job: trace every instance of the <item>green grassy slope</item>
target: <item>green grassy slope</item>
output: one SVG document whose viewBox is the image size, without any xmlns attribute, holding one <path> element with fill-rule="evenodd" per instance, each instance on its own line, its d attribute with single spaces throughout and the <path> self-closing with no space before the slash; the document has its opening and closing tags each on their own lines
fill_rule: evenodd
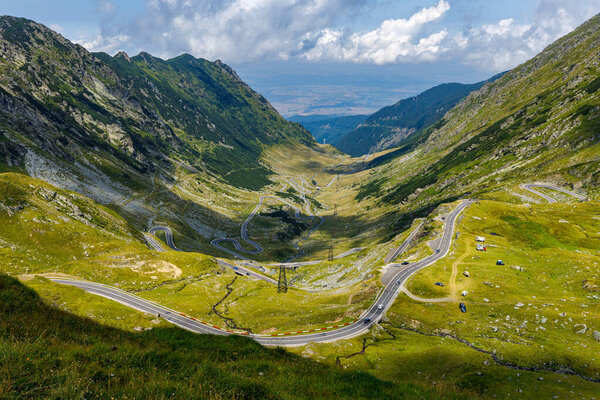
<svg viewBox="0 0 600 400">
<path fill-rule="evenodd" d="M 598 203 L 531 204 L 527 207 L 508 191 L 502 193 L 503 201 L 483 201 L 468 208 L 456 225 L 457 236 L 447 257 L 415 274 L 407 286 L 412 293 L 425 298 L 454 297 L 452 302 L 418 302 L 401 293 L 379 327 L 363 337 L 331 344 L 310 345 L 297 350 L 300 354 L 324 357 L 332 365 L 338 363 L 349 369 L 370 372 L 382 379 L 403 382 L 416 376 L 424 381 L 473 390 L 483 398 L 595 398 L 600 387 L 600 361 L 596 350 L 600 345 L 600 281 L 600 215 Z M 487 252 L 475 251 L 477 235 L 486 236 Z M 467 314 L 459 311 L 458 302 L 466 303 Z M 454 265 L 457 270 L 456 279 L 451 279 Z M 495 265 L 499 258 L 505 262 L 504 266 Z M 469 292 L 465 298 L 460 295 L 463 289 Z M 442 282 L 447 286 L 440 288 L 434 282 Z M 469 270 L 469 278 L 462 274 Z"/>
<path fill-rule="evenodd" d="M 0 396 L 8 398 L 92 398 L 163 399 L 167 398 L 246 399 L 307 399 L 311 398 L 384 399 L 395 398 L 418 399 L 451 399 L 459 396 L 412 384 L 395 384 L 383 381 L 361 372 L 348 372 L 293 355 L 281 349 L 266 349 L 249 339 L 241 337 L 220 337 L 192 334 L 176 328 L 157 328 L 137 334 L 103 326 L 89 320 L 80 318 L 46 305 L 32 290 L 26 288 L 14 279 L 0 275 L 0 369 Z"/>
<path fill-rule="evenodd" d="M 114 212 L 76 193 L 58 189 L 39 180 L 15 173 L 2 173 L 0 177 L 0 223 L 3 227 L 0 231 L 0 248 L 1 272 L 16 276 L 25 276 L 35 274 L 63 274 L 137 290 L 158 285 L 165 282 L 179 281 L 186 277 L 196 277 L 218 271 L 215 261 L 210 257 L 202 254 L 173 252 L 159 253 L 149 250 L 141 234 Z"/>
<path fill-rule="evenodd" d="M 393 161 L 381 166 L 371 180 L 363 185 L 362 196 L 380 197 L 383 203 L 396 204 L 410 200 L 412 204 L 426 203 L 452 195 L 481 194 L 501 186 L 527 180 L 547 179 L 564 185 L 584 186 L 594 194 L 600 185 L 600 138 L 598 134 L 600 95 L 597 82 L 600 71 L 594 61 L 600 52 L 600 17 L 594 17 L 573 32 L 551 45 L 535 58 L 508 72 L 498 80 L 471 94 L 443 117 L 442 123 L 431 132 L 427 141 L 411 156 L 410 171 L 399 162 Z"/>
</svg>

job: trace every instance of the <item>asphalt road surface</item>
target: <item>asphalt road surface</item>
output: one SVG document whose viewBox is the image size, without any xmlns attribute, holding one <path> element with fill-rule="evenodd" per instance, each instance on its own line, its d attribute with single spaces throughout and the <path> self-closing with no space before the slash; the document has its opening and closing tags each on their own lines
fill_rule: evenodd
<svg viewBox="0 0 600 400">
<path fill-rule="evenodd" d="M 270 336 L 250 335 L 248 336 L 265 346 L 298 346 L 307 344 L 311 342 L 328 342 L 360 336 L 381 319 L 386 310 L 391 306 L 403 283 L 414 273 L 446 256 L 450 248 L 454 231 L 455 221 L 462 211 L 475 201 L 463 201 L 446 217 L 442 237 L 436 250 L 433 254 L 399 271 L 390 282 L 383 289 L 377 299 L 358 321 L 348 325 L 317 333 L 312 333 L 294 336 Z M 235 332 L 225 330 L 203 323 L 172 310 L 109 286 L 96 283 L 58 278 L 50 278 L 56 282 L 79 287 L 89 292 L 114 300 L 132 308 L 157 315 L 160 313 L 161 317 L 174 324 L 194 332 L 223 335 L 234 334 Z M 369 322 L 365 323 L 368 318 Z"/>
<path fill-rule="evenodd" d="M 176 247 L 173 240 L 173 235 L 171 229 L 168 227 L 158 226 L 150 229 L 148 232 L 151 235 L 155 235 L 155 233 L 161 231 L 165 233 L 166 242 L 168 246 L 172 249 L 176 251 L 180 251 Z"/>
<path fill-rule="evenodd" d="M 568 190 L 552 184 L 542 183 L 537 183 L 535 184 L 523 184 L 520 186 L 524 189 L 541 197 L 548 201 L 548 203 L 557 203 L 556 199 L 553 198 L 545 194 L 534 189 L 535 187 L 539 188 L 543 188 L 558 191 L 564 193 L 577 198 L 582 201 L 586 199 L 586 197 L 577 193 Z"/>
</svg>

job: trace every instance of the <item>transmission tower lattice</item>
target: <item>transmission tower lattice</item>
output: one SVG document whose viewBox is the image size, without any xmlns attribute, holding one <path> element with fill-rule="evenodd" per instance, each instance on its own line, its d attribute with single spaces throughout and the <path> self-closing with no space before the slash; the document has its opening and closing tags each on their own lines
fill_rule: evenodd
<svg viewBox="0 0 600 400">
<path fill-rule="evenodd" d="M 280 293 L 286 293 L 287 291 L 287 285 L 286 268 L 280 265 L 279 272 L 278 287 L 277 292 Z"/>
<path fill-rule="evenodd" d="M 333 252 L 333 245 L 335 236 L 335 232 L 333 228 L 332 227 L 331 234 L 331 241 L 329 250 L 328 255 L 328 261 L 333 261 L 334 257 Z"/>
</svg>

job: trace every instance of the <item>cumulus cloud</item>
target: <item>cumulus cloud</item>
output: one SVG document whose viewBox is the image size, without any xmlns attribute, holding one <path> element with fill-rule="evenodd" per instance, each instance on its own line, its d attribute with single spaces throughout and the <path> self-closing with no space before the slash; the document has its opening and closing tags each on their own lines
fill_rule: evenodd
<svg viewBox="0 0 600 400">
<path fill-rule="evenodd" d="M 115 52 L 121 49 L 135 52 L 145 50 L 162 57 L 175 56 L 184 52 L 210 59 L 219 59 L 236 64 L 255 61 L 299 59 L 317 62 L 371 63 L 375 64 L 412 63 L 435 61 L 459 61 L 488 71 L 498 71 L 510 68 L 533 56 L 554 40 L 570 31 L 600 10 L 600 0 L 539 0 L 532 16 L 525 21 L 508 18 L 478 25 L 471 23 L 468 28 L 461 26 L 460 7 L 451 10 L 452 0 L 427 0 L 427 4 L 404 18 L 386 19 L 373 29 L 365 29 L 359 16 L 375 7 L 386 7 L 386 2 L 367 0 L 147 0 L 145 11 L 133 19 L 118 22 L 118 9 L 110 0 L 97 0 L 98 10 L 107 17 L 99 34 L 78 42 L 93 51 Z M 443 18 L 454 12 L 454 18 Z"/>
<path fill-rule="evenodd" d="M 331 59 L 340 61 L 363 62 L 372 62 L 378 64 L 392 63 L 412 59 L 433 59 L 441 50 L 440 45 L 449 33 L 445 29 L 425 37 L 417 37 L 425 25 L 442 17 L 451 8 L 446 0 L 440 0 L 435 6 L 424 8 L 407 19 L 391 19 L 383 21 L 377 29 L 364 33 L 346 34 L 342 31 L 327 29 L 305 35 L 303 46 L 308 48 L 301 56 L 309 60 Z"/>
<path fill-rule="evenodd" d="M 545 46 L 576 28 L 581 23 L 595 15 L 600 9 L 600 0 L 594 0 L 570 2 L 555 0 L 538 0 L 532 20 L 528 23 L 520 23 L 511 18 L 501 20 L 493 24 L 484 24 L 465 33 L 458 33 L 453 37 L 452 46 L 453 57 L 462 57 L 466 63 L 491 71 L 499 71 L 511 68 L 527 60 L 543 50 Z"/>
<path fill-rule="evenodd" d="M 148 50 L 162 56 L 172 56 L 184 52 L 211 59 L 221 58 L 229 62 L 244 62 L 262 59 L 285 59 L 290 57 L 297 47 L 300 38 L 308 32 L 322 29 L 330 24 L 341 15 L 346 15 L 366 4 L 368 0 L 155 0 L 150 0 L 144 14 L 126 26 L 106 25 L 101 36 L 116 38 L 123 30 L 127 32 L 128 42 L 123 45 Z"/>
<path fill-rule="evenodd" d="M 123 34 L 119 35 L 111 36 L 98 35 L 90 39 L 76 40 L 75 42 L 86 48 L 92 51 L 99 52 L 113 53 L 121 49 L 125 43 L 126 43 L 130 40 L 130 36 Z"/>
</svg>

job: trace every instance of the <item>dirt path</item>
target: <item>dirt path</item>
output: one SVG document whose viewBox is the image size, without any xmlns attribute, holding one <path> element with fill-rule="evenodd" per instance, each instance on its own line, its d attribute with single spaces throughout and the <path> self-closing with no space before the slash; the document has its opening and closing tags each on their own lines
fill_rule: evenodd
<svg viewBox="0 0 600 400">
<path fill-rule="evenodd" d="M 440 298 L 425 298 L 417 296 L 413 294 L 407 289 L 405 285 L 402 285 L 400 289 L 403 293 L 404 293 L 410 298 L 416 301 L 428 303 L 449 302 L 455 301 L 455 298 L 451 296 Z"/>
<path fill-rule="evenodd" d="M 448 284 L 450 297 L 457 300 L 456 282 L 456 278 L 458 273 L 458 266 L 467 256 L 471 255 L 471 251 L 468 247 L 464 254 L 457 259 L 452 265 L 452 273 Z"/>
</svg>

